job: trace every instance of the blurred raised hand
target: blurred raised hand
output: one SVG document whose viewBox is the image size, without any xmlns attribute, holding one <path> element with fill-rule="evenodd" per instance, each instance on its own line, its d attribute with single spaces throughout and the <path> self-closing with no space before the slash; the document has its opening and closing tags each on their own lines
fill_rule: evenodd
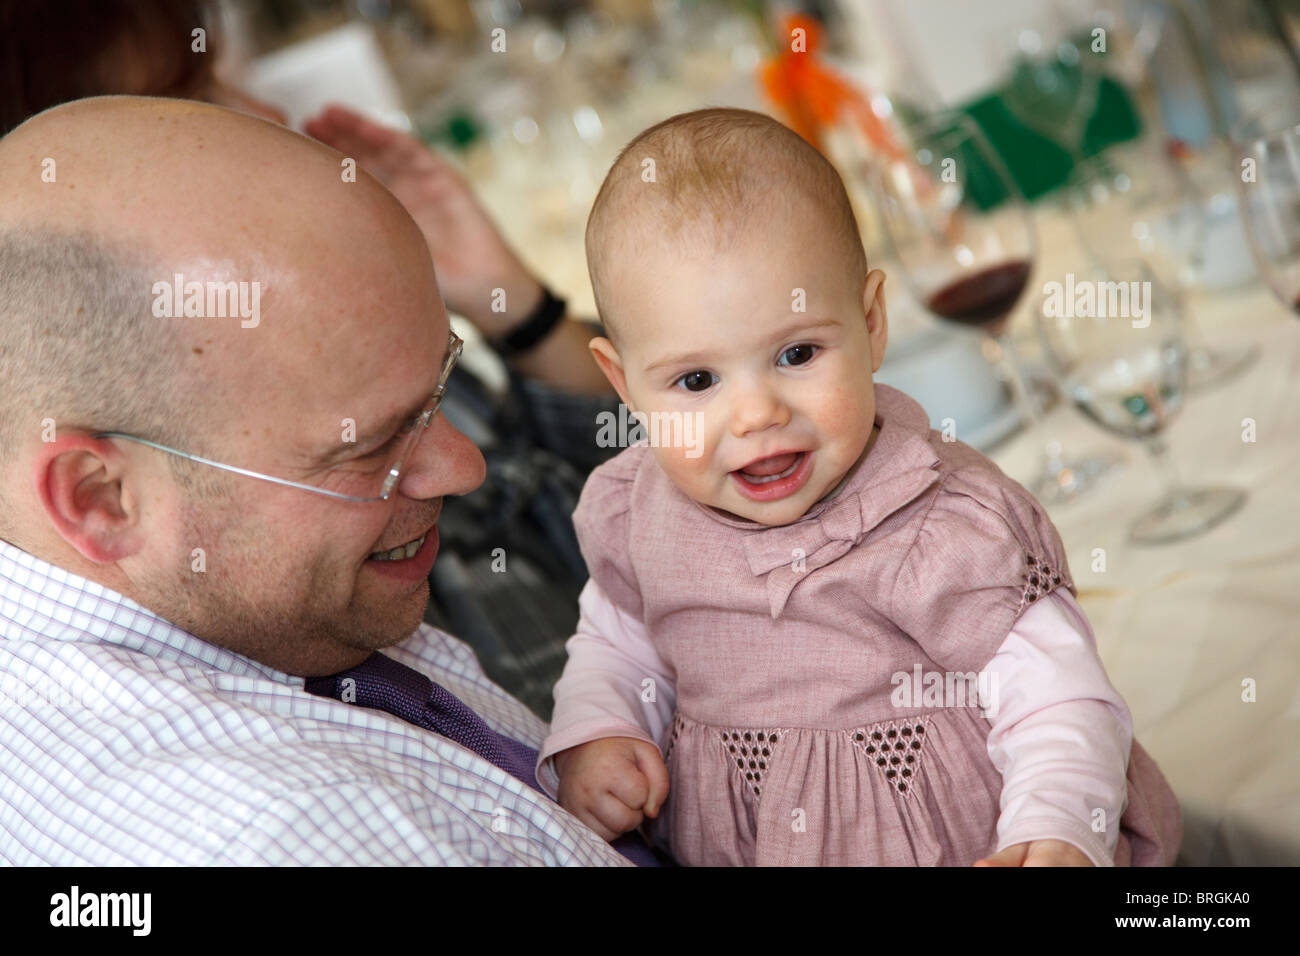
<svg viewBox="0 0 1300 956">
<path fill-rule="evenodd" d="M 518 258 L 458 171 L 417 139 L 401 131 L 382 126 L 345 107 L 333 104 L 303 124 L 307 134 L 349 156 L 393 193 L 421 229 L 431 252 L 440 290 L 449 309 L 472 321 L 488 339 L 500 337 L 522 322 L 542 299 L 542 286 Z M 586 348 L 594 333 L 591 326 L 566 317 L 548 337 L 510 362 L 520 373 L 565 391 L 589 395 L 608 395 L 610 387 Z M 504 289 L 506 309 L 499 312 L 492 310 L 494 290 Z"/>
<path fill-rule="evenodd" d="M 414 137 L 374 122 L 344 107 L 332 105 L 303 124 L 306 133 L 352 158 L 394 194 L 424 233 L 433 257 L 440 289 L 449 308 L 475 323 L 489 338 L 503 333 L 536 305 L 541 296 L 541 287 L 512 250 L 457 170 Z M 504 288 L 508 310 L 503 313 L 491 311 L 493 289 Z"/>
</svg>

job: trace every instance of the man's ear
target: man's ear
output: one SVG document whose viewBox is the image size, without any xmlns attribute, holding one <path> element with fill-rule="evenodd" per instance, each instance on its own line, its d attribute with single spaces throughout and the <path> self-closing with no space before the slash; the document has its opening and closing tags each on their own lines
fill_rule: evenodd
<svg viewBox="0 0 1300 956">
<path fill-rule="evenodd" d="M 127 460 L 109 441 L 82 435 L 66 435 L 41 445 L 30 474 L 46 517 L 64 540 L 90 561 L 97 563 L 115 563 L 139 551 L 144 542 L 138 523 L 138 511 L 122 485 Z"/>
<path fill-rule="evenodd" d="M 864 315 L 866 320 L 872 359 L 872 373 L 877 372 L 881 366 L 885 352 L 888 334 L 887 312 L 883 284 L 887 276 L 880 270 L 872 270 L 867 277 L 864 288 L 863 301 Z"/>
<path fill-rule="evenodd" d="M 597 337 L 590 340 L 589 347 L 596 362 L 623 402 L 631 410 L 635 410 L 630 398 L 627 387 L 625 373 L 620 355 L 611 340 L 605 337 Z"/>
</svg>

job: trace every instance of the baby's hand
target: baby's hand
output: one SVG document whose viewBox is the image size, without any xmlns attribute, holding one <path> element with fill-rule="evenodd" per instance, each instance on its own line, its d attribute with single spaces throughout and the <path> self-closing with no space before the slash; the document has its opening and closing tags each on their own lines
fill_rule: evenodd
<svg viewBox="0 0 1300 956">
<path fill-rule="evenodd" d="M 607 841 L 639 826 L 645 816 L 656 817 L 670 789 L 668 773 L 657 746 L 638 739 L 624 736 L 598 739 L 560 752 L 555 756 L 555 767 L 560 779 L 558 803 Z"/>
<path fill-rule="evenodd" d="M 1065 841 L 1046 839 L 1015 844 L 991 856 L 976 862 L 973 866 L 1094 866 L 1092 862 L 1083 852 L 1073 845 Z"/>
</svg>

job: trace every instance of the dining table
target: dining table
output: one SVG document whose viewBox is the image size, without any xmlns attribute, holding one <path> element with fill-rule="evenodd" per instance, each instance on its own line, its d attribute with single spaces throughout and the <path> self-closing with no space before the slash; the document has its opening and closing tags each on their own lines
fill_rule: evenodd
<svg viewBox="0 0 1300 956">
<path fill-rule="evenodd" d="M 1066 456 L 1109 451 L 1124 456 L 1121 464 L 1090 490 L 1066 504 L 1045 505 L 1066 546 L 1070 570 L 1110 679 L 1129 705 L 1135 736 L 1156 760 L 1179 800 L 1184 814 L 1180 866 L 1300 865 L 1300 321 L 1258 280 L 1230 289 L 1188 289 L 1184 296 L 1192 337 L 1210 347 L 1254 343 L 1260 348 L 1256 362 L 1233 377 L 1189 392 L 1165 435 L 1178 477 L 1186 486 L 1229 485 L 1247 491 L 1244 506 L 1216 526 L 1194 537 L 1154 547 L 1130 544 L 1127 529 L 1161 496 L 1164 482 L 1145 449 L 1096 427 L 1068 401 L 1057 402 L 1038 429 L 1023 429 L 989 452 L 1006 474 L 1026 484 L 1039 468 L 1044 441 L 1059 441 Z M 1085 261 L 1074 225 L 1065 214 L 1047 210 L 1038 215 L 1042 255 L 1016 330 L 1017 350 L 1039 369 L 1046 367 L 1034 325 L 1044 286 Z"/>
</svg>

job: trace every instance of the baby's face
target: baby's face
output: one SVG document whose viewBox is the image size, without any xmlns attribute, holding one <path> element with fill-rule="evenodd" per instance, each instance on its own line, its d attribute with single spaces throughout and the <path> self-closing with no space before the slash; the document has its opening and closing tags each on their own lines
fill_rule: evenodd
<svg viewBox="0 0 1300 956">
<path fill-rule="evenodd" d="M 665 446 L 669 429 L 662 429 L 654 453 L 660 466 L 683 493 L 710 507 L 771 526 L 792 522 L 833 489 L 861 456 L 872 434 L 875 406 L 872 376 L 883 358 L 887 330 L 880 272 L 869 275 L 865 292 L 838 248 L 819 230 L 785 222 L 748 233 L 729 249 L 710 253 L 684 248 L 641 251 L 633 261 L 618 262 L 611 271 L 611 317 L 620 335 L 621 354 L 604 338 L 593 343 L 597 356 L 629 408 L 666 423 L 691 416 L 699 428 L 675 436 L 675 447 Z"/>
</svg>

